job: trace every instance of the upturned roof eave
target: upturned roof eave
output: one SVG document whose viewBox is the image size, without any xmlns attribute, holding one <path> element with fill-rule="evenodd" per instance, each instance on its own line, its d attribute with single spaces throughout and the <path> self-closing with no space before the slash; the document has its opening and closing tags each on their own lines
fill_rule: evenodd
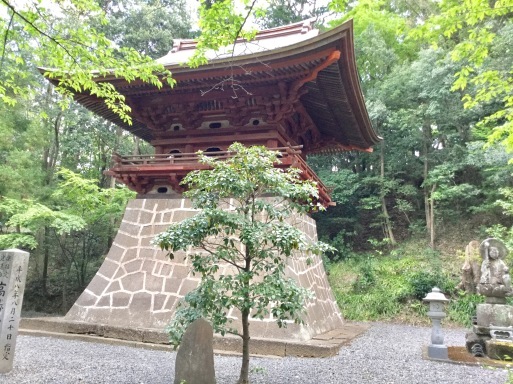
<svg viewBox="0 0 513 384">
<path fill-rule="evenodd" d="M 340 70 L 340 75 L 345 86 L 350 90 L 350 104 L 361 133 L 366 145 L 362 146 L 362 150 L 367 150 L 381 140 L 372 127 L 367 111 L 360 84 L 354 51 L 353 22 L 351 19 L 328 31 L 308 39 L 284 47 L 237 56 L 213 59 L 207 64 L 194 68 L 183 64 L 171 63 L 163 63 L 164 67 L 171 72 L 177 79 L 184 78 L 200 79 L 204 77 L 215 78 L 212 74 L 212 70 L 220 70 L 229 66 L 246 66 L 250 68 L 257 65 L 277 65 L 286 67 L 287 63 L 322 51 L 339 50 L 341 54 L 338 63 Z M 98 81 L 109 81 L 120 85 L 124 83 L 131 86 L 140 85 L 146 88 L 145 84 L 139 81 L 129 83 L 113 75 L 98 77 Z M 144 134 L 138 134 L 141 128 L 128 127 L 115 117 L 107 117 L 105 113 L 99 113 L 114 123 L 128 129 L 145 140 Z M 52 68 L 38 68 L 41 73 L 51 72 Z M 147 88 L 154 88 L 156 93 L 162 91 L 148 83 Z M 92 96 L 76 94 L 76 98 L 88 98 Z M 58 80 L 50 78 L 51 82 L 55 84 Z M 89 106 L 87 108 L 95 111 L 95 107 Z"/>
<path fill-rule="evenodd" d="M 196 73 L 208 72 L 214 69 L 226 68 L 228 66 L 251 66 L 260 63 L 272 63 L 276 61 L 282 61 L 285 63 L 292 60 L 292 59 L 310 52 L 320 51 L 331 46 L 335 49 L 338 43 L 349 34 L 352 42 L 352 18 L 342 24 L 328 31 L 306 40 L 274 49 L 266 50 L 253 53 L 212 59 L 206 64 L 201 65 L 197 67 L 191 67 L 184 63 L 161 63 L 165 69 L 174 74 Z M 113 75 L 105 75 L 98 79 L 101 81 L 124 80 Z"/>
</svg>

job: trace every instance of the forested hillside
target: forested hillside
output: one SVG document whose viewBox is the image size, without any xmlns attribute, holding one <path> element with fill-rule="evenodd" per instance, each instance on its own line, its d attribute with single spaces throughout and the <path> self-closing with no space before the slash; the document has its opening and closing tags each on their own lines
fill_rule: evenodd
<svg viewBox="0 0 513 384">
<path fill-rule="evenodd" d="M 204 1 L 199 21 L 208 48 L 217 46 L 239 34 L 247 12 L 259 27 L 271 27 L 318 16 L 318 27 L 325 30 L 353 18 L 357 63 L 368 111 L 375 129 L 384 140 L 370 153 L 350 151 L 330 156 L 310 156 L 309 163 L 333 192 L 332 196 L 338 205 L 315 215 L 320 238 L 331 243 L 338 251 L 325 257 L 334 266 L 332 276 L 346 264 L 383 257 L 420 259 L 431 266 L 436 259 L 456 265 L 463 260 L 451 258 L 471 240 L 493 235 L 502 238 L 513 249 L 513 155 L 513 1 L 408 0 L 352 1 L 334 0 L 319 7 L 305 0 L 275 0 L 238 7 L 229 1 Z M 174 39 L 197 36 L 198 32 L 185 0 L 133 0 L 125 2 L 86 1 L 50 6 L 35 2 L 18 3 L 0 0 L 1 63 L 0 69 L 0 248 L 22 248 L 31 251 L 31 272 L 26 298 L 31 309 L 65 312 L 98 268 L 110 245 L 126 203 L 134 195 L 103 174 L 113 153 L 148 153 L 150 146 L 73 103 L 64 103 L 64 97 L 38 73 L 37 67 L 62 68 L 69 76 L 61 88 L 95 92 L 127 120 L 131 115 L 112 89 L 96 88 L 88 74 L 101 63 L 120 68 L 122 76 L 156 83 L 155 72 L 163 69 L 146 63 L 168 52 Z M 368 288 L 361 279 L 351 280 L 350 274 L 363 275 L 373 269 L 362 264 L 340 273 L 362 291 Z M 172 74 L 161 72 L 166 77 L 163 86 L 172 86 Z M 451 279 L 457 278 L 457 268 L 451 269 Z M 414 272 L 426 267 L 411 265 Z M 227 33 L 216 34 L 216 27 Z"/>
</svg>

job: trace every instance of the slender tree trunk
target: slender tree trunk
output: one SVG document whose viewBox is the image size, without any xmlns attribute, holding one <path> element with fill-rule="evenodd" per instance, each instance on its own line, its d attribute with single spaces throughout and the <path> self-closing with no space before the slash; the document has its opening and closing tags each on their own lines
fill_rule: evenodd
<svg viewBox="0 0 513 384">
<path fill-rule="evenodd" d="M 65 274 L 62 285 L 62 297 L 61 310 L 63 314 L 67 312 L 68 308 L 68 283 L 70 272 L 71 267 L 71 263 L 70 263 L 66 266 L 65 270 Z"/>
<path fill-rule="evenodd" d="M 242 311 L 242 362 L 239 380 L 238 380 L 237 384 L 249 384 L 249 344 L 250 340 L 249 329 L 249 314 L 251 313 L 246 309 Z"/>
<path fill-rule="evenodd" d="M 429 204 L 429 194 L 428 190 L 425 186 L 424 189 L 424 202 L 425 212 L 426 226 L 429 231 L 431 227 L 430 223 Z M 425 141 L 423 146 L 424 148 L 423 175 L 424 183 L 427 179 L 428 175 L 428 164 L 427 145 Z"/>
<path fill-rule="evenodd" d="M 362 172 L 362 169 L 359 156 L 359 152 L 355 152 L 354 157 L 354 164 L 353 169 L 354 173 L 359 174 Z"/>
<path fill-rule="evenodd" d="M 237 384 L 249 384 L 249 345 L 250 339 L 249 320 L 250 310 L 248 305 L 247 307 L 241 309 L 242 325 L 242 362 L 239 380 L 238 380 Z M 244 272 L 250 272 L 251 268 L 251 256 L 247 246 L 245 252 L 245 263 Z M 244 302 L 249 304 L 250 300 L 249 291 L 249 281 L 245 280 L 244 283 Z M 255 222 L 254 209 L 255 200 L 253 196 L 252 203 L 253 203 L 250 215 L 253 223 Z"/>
<path fill-rule="evenodd" d="M 43 154 L 43 169 L 45 172 L 45 181 L 47 185 L 51 182 L 60 153 L 60 134 L 64 113 L 63 111 L 59 111 L 52 124 L 52 132 L 53 140 L 49 143 L 48 147 L 44 149 Z M 45 100 L 45 107 L 48 108 L 52 102 L 51 97 L 53 93 L 53 86 L 50 84 L 48 84 Z"/>
<path fill-rule="evenodd" d="M 390 244 L 394 246 L 396 245 L 396 242 L 392 227 L 392 225 L 386 204 L 385 194 L 381 191 L 381 199 L 382 211 L 383 215 L 386 234 L 390 241 Z M 384 183 L 385 174 L 384 155 L 384 140 L 381 144 L 380 155 L 380 176 L 382 184 Z"/>
<path fill-rule="evenodd" d="M 42 286 L 43 294 L 46 298 L 47 294 L 47 284 L 48 276 L 49 254 L 49 229 L 46 225 L 44 228 L 44 257 L 43 261 L 42 282 Z"/>
<path fill-rule="evenodd" d="M 430 194 L 429 205 L 429 212 L 430 234 L 430 246 L 433 250 L 435 247 L 435 216 L 434 218 L 435 212 L 434 208 L 435 204 L 434 201 L 432 197 L 437 187 L 437 184 L 436 184 L 432 186 Z"/>
<path fill-rule="evenodd" d="M 123 130 L 119 127 L 116 126 L 115 135 L 115 140 L 114 147 L 112 151 L 111 156 L 115 153 L 118 153 L 121 143 L 123 134 Z M 109 176 L 109 188 L 115 188 L 116 180 L 113 176 Z"/>
<path fill-rule="evenodd" d="M 426 223 L 426 227 L 428 231 L 430 240 L 430 247 L 434 249 L 435 235 L 434 212 L 434 203 L 432 199 L 432 194 L 436 188 L 436 184 L 432 188 L 428 188 L 428 186 L 424 186 L 424 202 Z M 431 129 L 429 122 L 425 122 L 423 126 L 423 141 L 424 163 L 423 171 L 424 183 L 428 179 L 429 173 L 429 151 L 431 147 L 432 140 L 432 136 Z"/>
<path fill-rule="evenodd" d="M 84 234 L 82 240 L 82 256 L 80 264 L 80 270 L 79 281 L 80 287 L 84 287 L 85 285 L 86 275 L 88 260 L 88 256 L 87 243 L 86 238 L 87 234 Z"/>
</svg>

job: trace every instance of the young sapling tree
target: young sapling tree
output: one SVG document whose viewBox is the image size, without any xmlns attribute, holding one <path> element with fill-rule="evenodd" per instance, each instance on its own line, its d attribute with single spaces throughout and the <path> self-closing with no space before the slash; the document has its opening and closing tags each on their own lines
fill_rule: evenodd
<svg viewBox="0 0 513 384">
<path fill-rule="evenodd" d="M 262 319 L 270 313 L 280 327 L 286 326 L 287 321 L 302 323 L 303 306 L 311 293 L 285 276 L 287 258 L 299 255 L 318 255 L 331 248 L 324 243 L 309 241 L 301 230 L 294 226 L 292 222 L 297 215 L 322 208 L 316 201 L 318 191 L 314 181 L 300 179 L 300 170 L 295 168 L 281 169 L 274 166 L 279 163 L 278 153 L 263 147 L 245 147 L 236 142 L 228 148 L 232 155 L 227 159 L 217 159 L 200 154 L 200 161 L 212 169 L 190 172 L 182 182 L 189 190 L 185 194 L 199 211 L 197 215 L 172 225 L 153 241 L 168 252 L 172 259 L 175 251 L 186 251 L 191 263 L 193 273 L 201 275 L 201 281 L 198 287 L 186 295 L 169 327 L 171 342 L 178 344 L 186 326 L 198 317 L 203 316 L 211 321 L 216 332 L 237 334 L 242 338 L 242 364 L 238 383 L 249 383 L 249 365 L 250 317 Z M 236 308 L 240 313 L 240 328 L 235 328 L 227 313 Z M 233 273 L 220 274 L 220 265 L 229 265 Z"/>
</svg>

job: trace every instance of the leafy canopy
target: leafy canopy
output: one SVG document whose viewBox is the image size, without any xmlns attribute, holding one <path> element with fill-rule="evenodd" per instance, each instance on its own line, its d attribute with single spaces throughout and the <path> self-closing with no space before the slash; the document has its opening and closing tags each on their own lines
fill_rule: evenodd
<svg viewBox="0 0 513 384">
<path fill-rule="evenodd" d="M 169 71 L 149 57 L 142 55 L 132 48 L 118 47 L 97 28 L 107 23 L 104 10 L 93 0 L 73 0 L 65 2 L 51 0 L 43 2 L 39 1 L 13 2 L 9 0 L 0 0 L 0 34 L 3 38 L 0 48 L 0 101 L 11 105 L 15 104 L 18 97 L 23 96 L 33 87 L 25 87 L 19 79 L 26 79 L 34 67 L 44 67 L 45 75 L 56 80 L 60 91 L 64 94 L 70 96 L 75 93 L 88 92 L 104 100 L 105 104 L 127 122 L 131 122 L 129 106 L 125 102 L 124 96 L 119 93 L 112 84 L 97 80 L 112 75 L 130 82 L 140 80 L 161 87 L 166 83 L 172 86 L 174 82 Z"/>
<path fill-rule="evenodd" d="M 452 90 L 465 92 L 462 99 L 466 108 L 472 108 L 493 103 L 499 103 L 500 107 L 480 121 L 481 126 L 489 127 L 493 130 L 488 139 L 493 142 L 501 140 L 505 143 L 509 150 L 513 150 L 513 63 L 510 59 L 512 54 L 507 54 L 511 46 L 511 33 L 513 26 L 511 19 L 511 13 L 513 9 L 513 0 L 488 1 L 484 0 L 463 1 L 457 0 L 443 0 L 436 3 L 439 9 L 438 13 L 434 14 L 422 25 L 413 32 L 413 36 L 424 39 L 434 46 L 443 45 L 450 47 L 452 60 L 462 63 L 461 69 L 456 73 Z M 504 45 L 499 53 L 501 59 L 497 61 L 494 52 L 498 45 Z"/>
<path fill-rule="evenodd" d="M 21 200 L 0 196 L 0 225 L 7 229 L 5 234 L 0 232 L 0 245 L 4 248 L 21 247 L 34 250 L 39 246 L 37 238 L 37 232 L 46 227 L 51 229 L 59 236 L 80 232 L 99 225 L 100 220 L 113 220 L 122 212 L 128 200 L 135 195 L 126 188 L 118 188 L 102 189 L 97 186 L 95 180 L 87 179 L 63 167 L 58 173 L 60 180 L 59 185 L 52 195 L 55 204 L 51 207 L 32 200 Z M 15 233 L 14 228 L 21 229 Z"/>
</svg>

